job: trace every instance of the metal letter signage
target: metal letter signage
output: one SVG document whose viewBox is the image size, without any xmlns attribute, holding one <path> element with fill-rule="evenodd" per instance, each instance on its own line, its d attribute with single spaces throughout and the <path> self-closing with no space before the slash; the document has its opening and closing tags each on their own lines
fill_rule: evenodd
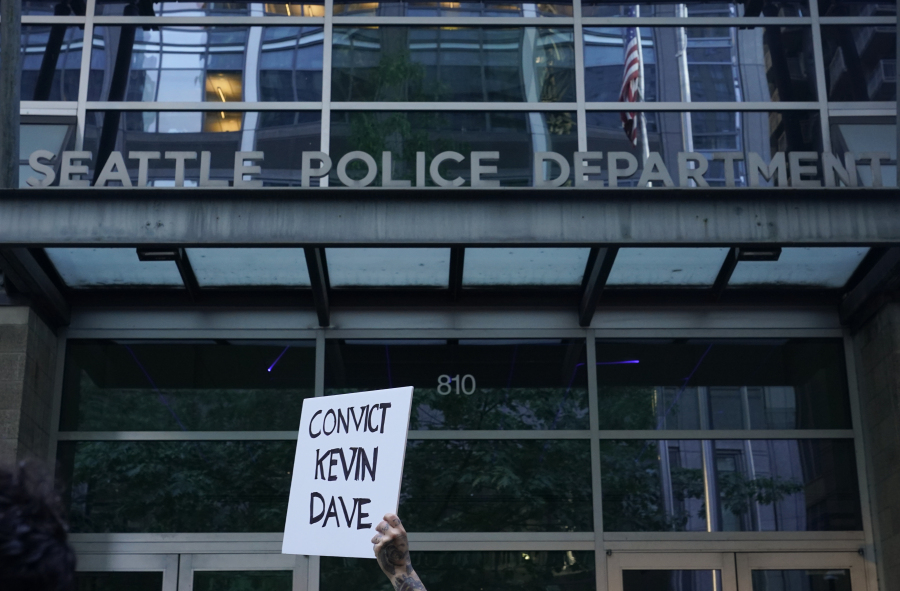
<svg viewBox="0 0 900 591">
<path fill-rule="evenodd" d="M 857 156 L 849 152 L 840 157 L 830 153 L 802 152 L 778 152 L 771 154 L 729 152 L 702 154 L 695 152 L 678 152 L 667 166 L 663 153 L 650 152 L 642 167 L 634 155 L 628 152 L 576 152 L 569 155 L 542 151 L 533 154 L 532 175 L 534 188 L 560 188 L 569 187 L 599 189 L 623 186 L 660 187 L 709 187 L 710 161 L 723 162 L 725 187 L 747 186 L 760 187 L 762 178 L 776 187 L 858 187 L 857 167 L 870 167 L 873 187 L 883 187 L 882 163 L 891 161 L 887 153 L 864 153 Z M 502 186 L 501 152 L 497 151 L 477 151 L 466 154 L 450 151 L 438 153 L 428 163 L 425 152 L 417 152 L 414 169 L 416 181 L 394 178 L 394 159 L 391 152 L 383 152 L 379 158 L 362 151 L 351 151 L 340 158 L 334 171 L 342 186 L 358 188 L 374 186 L 396 188 L 426 186 L 426 171 L 433 184 L 445 188 L 498 188 Z M 65 151 L 58 155 L 46 150 L 37 150 L 29 156 L 29 165 L 36 175 L 27 178 L 27 186 L 41 188 L 56 184 L 61 187 L 148 187 L 149 160 L 161 160 L 161 152 L 127 152 L 127 158 L 119 151 L 112 151 L 92 186 L 92 154 L 87 151 Z M 221 187 L 252 188 L 264 186 L 265 153 L 261 151 L 233 152 L 233 172 L 219 178 L 211 178 L 211 152 L 203 151 L 197 164 L 197 152 L 165 151 L 162 160 L 172 170 L 164 186 L 187 187 Z M 324 187 L 334 165 L 329 153 L 304 150 L 297 159 L 301 188 Z M 348 173 L 348 165 L 355 161 L 363 164 L 365 175 L 357 180 Z M 735 163 L 742 163 L 741 183 L 735 173 Z"/>
</svg>

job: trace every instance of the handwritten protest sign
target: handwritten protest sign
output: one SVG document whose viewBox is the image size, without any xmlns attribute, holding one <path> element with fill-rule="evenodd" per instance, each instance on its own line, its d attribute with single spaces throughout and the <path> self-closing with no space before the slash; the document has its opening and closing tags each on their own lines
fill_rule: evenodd
<svg viewBox="0 0 900 591">
<path fill-rule="evenodd" d="M 282 553 L 326 556 L 374 558 L 371 541 L 375 527 L 386 512 L 397 512 L 413 387 L 304 399 L 283 542 Z"/>
</svg>

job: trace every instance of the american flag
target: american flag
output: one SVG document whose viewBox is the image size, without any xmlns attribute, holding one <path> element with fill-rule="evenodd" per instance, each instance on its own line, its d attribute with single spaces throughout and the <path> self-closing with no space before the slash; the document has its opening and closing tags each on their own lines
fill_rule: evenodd
<svg viewBox="0 0 900 591">
<path fill-rule="evenodd" d="M 641 68 L 640 35 L 637 27 L 625 27 L 624 32 L 624 72 L 622 85 L 619 98 L 619 102 L 637 102 L 642 100 L 640 92 L 640 73 Z M 621 117 L 626 134 L 633 146 L 637 147 L 638 130 L 639 126 L 636 111 L 622 111 Z M 637 11 L 633 5 L 626 9 L 625 16 L 630 17 L 636 17 Z"/>
</svg>

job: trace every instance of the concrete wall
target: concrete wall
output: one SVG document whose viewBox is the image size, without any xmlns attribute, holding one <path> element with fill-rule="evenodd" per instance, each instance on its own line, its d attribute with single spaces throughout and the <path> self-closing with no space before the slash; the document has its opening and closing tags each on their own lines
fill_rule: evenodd
<svg viewBox="0 0 900 591">
<path fill-rule="evenodd" d="M 51 330 L 27 307 L 0 306 L 0 465 L 8 465 L 26 458 L 35 457 L 44 460 L 48 457 L 52 407 L 57 351 L 57 339 Z"/>
<path fill-rule="evenodd" d="M 886 591 L 900 589 L 900 302 L 884 306 L 854 337 L 854 342 L 864 437 L 867 455 L 867 464 L 874 525 L 873 529 L 879 563 L 880 589 Z"/>
</svg>

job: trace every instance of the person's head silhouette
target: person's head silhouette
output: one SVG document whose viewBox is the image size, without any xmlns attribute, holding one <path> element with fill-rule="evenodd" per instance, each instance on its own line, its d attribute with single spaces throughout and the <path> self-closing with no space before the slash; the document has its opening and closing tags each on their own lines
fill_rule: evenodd
<svg viewBox="0 0 900 591">
<path fill-rule="evenodd" d="M 0 468 L 0 580 L 3 591 L 74 591 L 75 554 L 67 542 L 68 528 L 61 515 L 59 500 L 45 472 L 35 464 L 23 463 L 11 469 Z"/>
</svg>

